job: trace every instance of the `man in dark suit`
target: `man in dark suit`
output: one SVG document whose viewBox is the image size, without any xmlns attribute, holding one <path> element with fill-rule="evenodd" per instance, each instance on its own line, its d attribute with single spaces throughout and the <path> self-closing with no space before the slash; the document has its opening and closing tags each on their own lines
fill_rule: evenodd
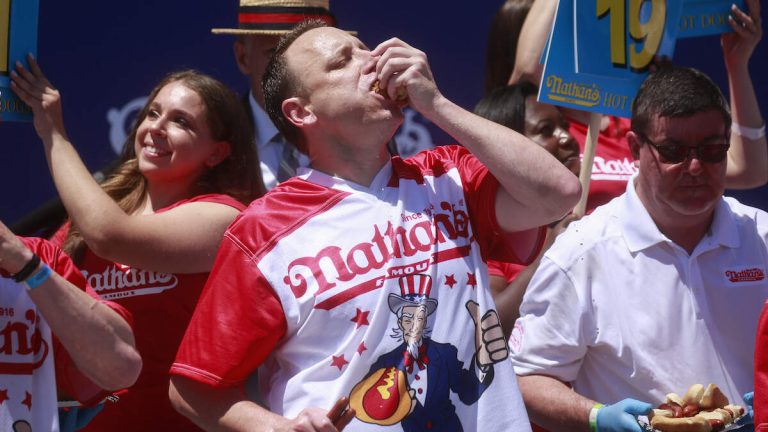
<svg viewBox="0 0 768 432">
<path fill-rule="evenodd" d="M 286 5 L 274 6 L 276 2 L 268 0 L 240 0 L 237 28 L 214 28 L 211 33 L 238 35 L 233 45 L 235 58 L 238 68 L 249 80 L 249 91 L 242 99 L 252 123 L 261 167 L 263 180 L 267 189 L 271 189 L 279 183 L 293 176 L 298 167 L 310 165 L 308 157 L 300 152 L 280 135 L 264 110 L 264 98 L 261 83 L 266 67 L 281 35 L 285 34 L 300 22 L 309 19 L 319 19 L 332 26 L 336 26 L 336 19 L 329 10 L 328 1 L 296 1 Z"/>
</svg>

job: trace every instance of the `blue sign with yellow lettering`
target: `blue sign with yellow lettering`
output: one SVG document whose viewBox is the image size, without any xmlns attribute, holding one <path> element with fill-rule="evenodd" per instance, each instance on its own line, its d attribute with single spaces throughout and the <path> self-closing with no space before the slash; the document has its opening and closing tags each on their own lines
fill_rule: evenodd
<svg viewBox="0 0 768 432">
<path fill-rule="evenodd" d="M 575 20 L 576 24 L 575 41 L 576 72 L 594 74 L 616 78 L 625 78 L 628 72 L 646 72 L 655 55 L 671 57 L 674 51 L 674 45 L 681 8 L 681 3 L 664 0 L 575 0 Z"/>
<path fill-rule="evenodd" d="M 716 0 L 686 0 L 684 3 L 684 9 L 678 23 L 678 31 L 677 38 L 682 38 L 703 36 L 723 33 L 733 31 L 729 24 L 728 19 L 731 12 L 731 7 L 734 3 L 742 10 L 746 10 L 744 6 L 743 0 L 730 1 Z"/>
<path fill-rule="evenodd" d="M 539 97 L 540 101 L 587 111 L 626 117 L 631 116 L 631 103 L 655 56 L 672 57 L 676 41 L 682 31 L 686 37 L 725 32 L 731 28 L 726 23 L 731 3 L 720 0 L 688 0 L 684 2 L 672 0 L 560 0 L 547 50 Z M 691 22 L 712 24 L 695 28 Z M 723 23 L 727 25 L 718 27 L 712 23 Z M 725 18 L 719 17 L 725 12 Z"/>
<path fill-rule="evenodd" d="M 648 69 L 634 69 L 629 67 L 629 51 L 636 48 L 628 45 L 626 12 L 629 8 L 615 8 L 614 24 L 610 23 L 611 16 L 601 12 L 603 4 L 609 2 L 578 0 L 561 0 L 558 5 L 539 91 L 539 100 L 543 102 L 587 111 L 626 117 L 630 117 L 632 100 Z M 619 57 L 612 52 L 623 52 L 623 65 L 616 66 Z M 611 41 L 621 41 L 621 45 L 611 49 Z M 625 5 L 631 0 L 619 0 L 611 3 Z M 575 21 L 585 20 L 586 15 L 592 23 Z M 621 35 L 611 35 L 610 31 L 621 32 Z M 601 25 L 600 19 L 605 19 L 606 25 Z M 586 9 L 583 14 L 576 6 Z M 663 25 L 658 31 L 664 32 Z M 636 19 L 640 19 L 639 10 Z M 676 26 L 670 26 L 673 32 Z"/>
<path fill-rule="evenodd" d="M 0 121 L 32 121 L 31 109 L 13 94 L 10 87 L 10 72 L 18 60 L 28 67 L 26 59 L 28 52 L 36 56 L 37 40 L 37 28 L 39 4 L 39 0 L 0 0 Z"/>
</svg>

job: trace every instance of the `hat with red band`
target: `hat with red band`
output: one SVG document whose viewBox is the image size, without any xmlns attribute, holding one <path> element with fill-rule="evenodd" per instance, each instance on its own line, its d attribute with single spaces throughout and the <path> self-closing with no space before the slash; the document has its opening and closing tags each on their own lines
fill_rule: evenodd
<svg viewBox="0 0 768 432">
<path fill-rule="evenodd" d="M 238 11 L 238 28 L 212 28 L 212 34 L 244 34 L 281 35 L 287 33 L 300 22 L 313 19 L 322 21 L 331 26 L 336 26 L 336 19 L 329 9 L 329 0 L 308 0 L 304 1 L 292 0 L 240 0 Z"/>
</svg>

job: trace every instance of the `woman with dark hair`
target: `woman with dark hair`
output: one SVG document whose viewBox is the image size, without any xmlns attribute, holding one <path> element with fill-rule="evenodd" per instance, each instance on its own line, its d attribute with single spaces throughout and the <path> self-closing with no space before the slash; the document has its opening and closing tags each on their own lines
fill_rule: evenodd
<svg viewBox="0 0 768 432">
<path fill-rule="evenodd" d="M 538 87 L 528 82 L 522 82 L 517 84 L 497 88 L 482 99 L 476 106 L 474 112 L 478 115 L 521 133 L 545 149 L 578 176 L 580 169 L 579 148 L 578 144 L 568 131 L 569 125 L 556 106 L 537 102 Z M 489 260 L 488 265 L 490 285 L 501 321 L 507 338 L 519 313 L 519 307 L 524 293 L 541 257 L 553 242 L 557 235 L 565 229 L 575 218 L 572 214 L 549 227 L 545 244 L 536 260 L 528 266 Z"/>
<path fill-rule="evenodd" d="M 236 95 L 219 81 L 197 71 L 187 71 L 170 74 L 153 89 L 126 142 L 120 165 L 101 186 L 95 182 L 67 137 L 64 126 L 59 92 L 48 82 L 34 59 L 30 57 L 30 71 L 19 66 L 12 73 L 12 89 L 34 112 L 34 125 L 43 143 L 53 179 L 71 220 L 56 234 L 59 239 L 65 236 L 64 247 L 75 259 L 90 285 L 104 298 L 120 304 L 134 315 L 137 346 L 145 365 L 136 384 L 119 396 L 119 402 L 107 405 L 86 430 L 189 430 L 195 427 L 172 409 L 167 396 L 169 382 L 168 371 L 211 267 L 225 229 L 251 200 L 263 194 L 256 153 L 247 117 Z"/>
<path fill-rule="evenodd" d="M 514 69 L 519 35 L 526 17 L 534 0 L 506 0 L 495 15 L 490 28 L 486 53 L 485 88 L 485 95 L 495 89 L 507 85 Z"/>
</svg>

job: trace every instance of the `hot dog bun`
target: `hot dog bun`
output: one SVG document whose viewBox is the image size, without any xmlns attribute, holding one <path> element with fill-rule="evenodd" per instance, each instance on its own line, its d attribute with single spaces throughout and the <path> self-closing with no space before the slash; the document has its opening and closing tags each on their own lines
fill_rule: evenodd
<svg viewBox="0 0 768 432">
<path fill-rule="evenodd" d="M 683 398 L 684 405 L 685 405 L 694 403 L 698 405 L 704 393 L 704 386 L 701 384 L 693 384 L 686 393 Z"/>
<path fill-rule="evenodd" d="M 699 404 L 703 409 L 710 410 L 717 408 L 722 408 L 729 404 L 729 400 L 728 399 L 717 386 L 713 384 L 709 384 L 705 390 L 699 402 Z"/>
<path fill-rule="evenodd" d="M 402 86 L 397 88 L 396 93 L 396 100 L 401 107 L 402 107 L 408 104 L 408 94 L 406 89 Z M 376 80 L 371 86 L 371 91 L 379 94 L 388 99 L 390 99 L 388 92 L 383 88 L 381 88 L 379 80 Z"/>
<path fill-rule="evenodd" d="M 701 417 L 685 417 L 677 418 L 661 416 L 654 416 L 651 420 L 651 424 L 654 428 L 662 431 L 687 432 L 711 432 L 712 428 L 707 420 Z"/>
<path fill-rule="evenodd" d="M 681 407 L 685 405 L 682 398 L 677 394 L 673 392 L 666 395 L 666 402 L 669 403 L 675 404 Z"/>
</svg>

